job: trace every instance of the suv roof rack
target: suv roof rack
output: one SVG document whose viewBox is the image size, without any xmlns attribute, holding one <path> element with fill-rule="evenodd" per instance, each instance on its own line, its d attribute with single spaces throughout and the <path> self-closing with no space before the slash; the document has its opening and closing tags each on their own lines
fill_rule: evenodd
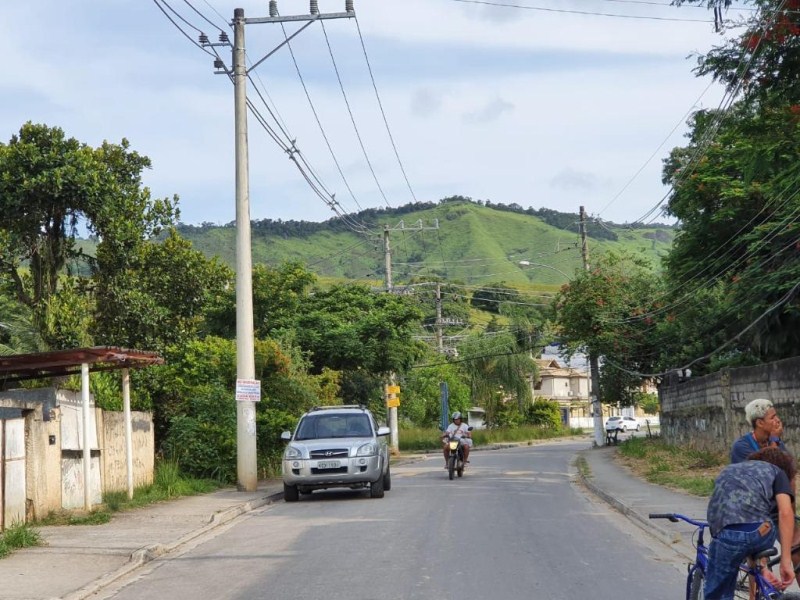
<svg viewBox="0 0 800 600">
<path fill-rule="evenodd" d="M 316 406 L 310 409 L 312 411 L 331 410 L 344 408 L 349 409 L 357 409 L 366 410 L 366 406 L 362 404 L 350 404 L 346 405 L 334 405 Z"/>
</svg>

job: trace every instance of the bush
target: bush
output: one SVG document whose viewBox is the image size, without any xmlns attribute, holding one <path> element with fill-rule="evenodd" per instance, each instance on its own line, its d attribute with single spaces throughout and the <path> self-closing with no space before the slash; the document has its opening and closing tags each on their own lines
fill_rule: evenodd
<svg viewBox="0 0 800 600">
<path fill-rule="evenodd" d="M 237 448 L 237 425 L 236 404 L 231 392 L 217 383 L 195 389 L 194 397 L 186 402 L 187 414 L 172 416 L 164 444 L 164 451 L 167 458 L 176 462 L 185 473 L 195 477 L 216 479 L 221 481 L 232 482 L 236 480 Z"/>
<path fill-rule="evenodd" d="M 561 419 L 561 412 L 558 404 L 556 401 L 537 398 L 533 404 L 529 406 L 526 412 L 526 423 L 549 429 L 560 429 L 563 427 Z"/>
</svg>

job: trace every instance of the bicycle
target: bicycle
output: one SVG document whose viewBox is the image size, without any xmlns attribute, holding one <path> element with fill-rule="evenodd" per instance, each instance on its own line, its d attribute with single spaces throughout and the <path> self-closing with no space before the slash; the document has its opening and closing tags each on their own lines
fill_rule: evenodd
<svg viewBox="0 0 800 600">
<path fill-rule="evenodd" d="M 708 564 L 708 548 L 704 542 L 704 533 L 709 524 L 705 521 L 696 520 L 677 513 L 650 513 L 649 519 L 666 519 L 672 522 L 683 521 L 698 528 L 693 537 L 693 543 L 696 549 L 695 560 L 688 565 L 686 589 L 686 600 L 702 600 L 704 596 L 704 589 L 705 574 Z M 762 575 L 760 561 L 764 558 L 773 557 L 779 552 L 774 547 L 754 555 L 741 565 L 735 593 L 735 598 L 750 599 L 749 580 L 753 579 L 755 586 L 755 593 L 754 600 L 800 600 L 800 593 L 792 592 L 782 592 L 774 588 Z M 774 566 L 772 561 L 768 566 Z"/>
</svg>

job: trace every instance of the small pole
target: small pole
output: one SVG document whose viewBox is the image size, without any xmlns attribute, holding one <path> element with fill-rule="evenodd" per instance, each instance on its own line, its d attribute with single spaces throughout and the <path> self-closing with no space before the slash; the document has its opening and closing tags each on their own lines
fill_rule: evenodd
<svg viewBox="0 0 800 600">
<path fill-rule="evenodd" d="M 130 382 L 129 369 L 124 368 L 121 373 L 122 377 L 122 385 L 123 405 L 125 429 L 126 461 L 127 475 L 127 492 L 129 500 L 133 498 L 134 490 L 133 455 L 132 432 L 132 424 L 130 394 Z"/>
<path fill-rule="evenodd" d="M 81 390 L 82 408 L 83 440 L 83 465 L 84 487 L 84 508 L 87 512 L 91 510 L 91 466 L 90 429 L 91 420 L 90 411 L 90 392 L 89 369 L 88 363 L 81 363 Z"/>
</svg>

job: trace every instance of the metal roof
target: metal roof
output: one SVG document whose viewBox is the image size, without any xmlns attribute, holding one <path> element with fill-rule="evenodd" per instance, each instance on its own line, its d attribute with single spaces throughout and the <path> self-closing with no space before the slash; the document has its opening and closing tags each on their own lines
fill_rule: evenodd
<svg viewBox="0 0 800 600">
<path fill-rule="evenodd" d="M 80 373 L 81 365 L 88 363 L 90 371 L 99 371 L 143 367 L 151 365 L 164 364 L 164 359 L 156 352 L 105 346 L 61 350 L 41 353 L 0 356 L 0 385 L 5 382 L 70 375 Z"/>
</svg>

